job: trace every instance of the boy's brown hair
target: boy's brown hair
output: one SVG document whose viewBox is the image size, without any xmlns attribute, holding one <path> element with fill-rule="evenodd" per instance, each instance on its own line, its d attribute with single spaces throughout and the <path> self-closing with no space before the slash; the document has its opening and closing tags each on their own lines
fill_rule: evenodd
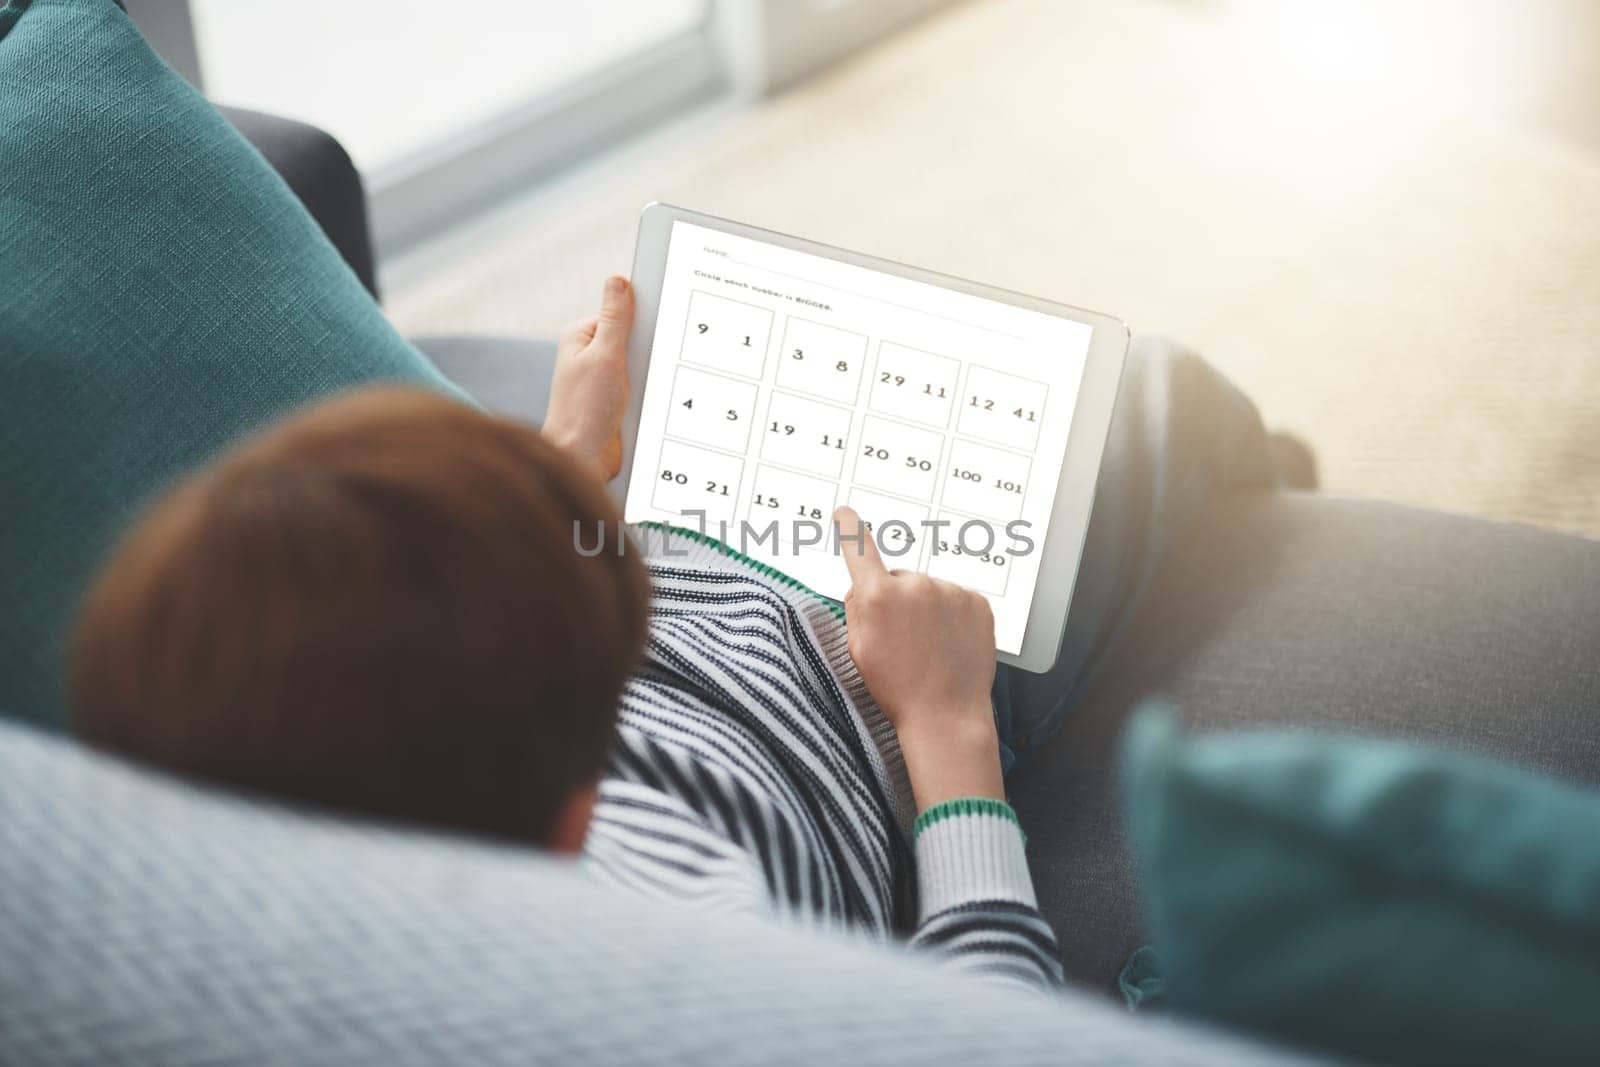
<svg viewBox="0 0 1600 1067">
<path fill-rule="evenodd" d="M 381 389 L 337 398 L 271 430 L 185 482 L 153 510 L 116 554 L 83 606 L 70 658 L 69 689 L 73 728 L 91 743 L 202 779 L 357 813 L 525 841 L 543 842 L 570 796 L 597 780 L 612 737 L 620 691 L 639 658 L 647 616 L 648 581 L 636 552 L 617 553 L 618 515 L 599 484 L 531 429 L 417 390 Z M 590 549 L 604 522 L 607 551 L 587 557 L 575 549 L 575 522 Z"/>
</svg>

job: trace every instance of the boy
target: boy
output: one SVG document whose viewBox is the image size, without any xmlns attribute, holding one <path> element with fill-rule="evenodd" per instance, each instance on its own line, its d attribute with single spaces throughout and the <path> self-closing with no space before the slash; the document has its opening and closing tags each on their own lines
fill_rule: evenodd
<svg viewBox="0 0 1600 1067">
<path fill-rule="evenodd" d="M 184 484 L 149 516 L 110 565 L 82 612 L 68 682 L 75 728 L 91 742 L 211 782 L 364 815 L 584 852 L 594 876 L 654 897 L 909 940 L 949 965 L 1038 989 L 1061 983 L 1054 935 L 1038 914 L 1016 817 L 1005 802 L 992 704 L 994 624 L 982 596 L 917 574 L 889 572 L 855 514 L 844 508 L 849 630 L 815 597 L 689 537 L 673 537 L 646 577 L 638 552 L 583 554 L 574 538 L 618 519 L 601 486 L 618 471 L 632 292 L 612 278 L 599 315 L 565 332 L 542 432 L 490 417 L 437 396 L 390 390 L 341 398 L 280 425 Z"/>
</svg>

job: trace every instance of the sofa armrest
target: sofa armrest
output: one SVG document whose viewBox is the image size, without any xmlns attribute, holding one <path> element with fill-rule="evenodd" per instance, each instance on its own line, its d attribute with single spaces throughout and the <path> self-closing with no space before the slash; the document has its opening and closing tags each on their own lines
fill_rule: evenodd
<svg viewBox="0 0 1600 1067">
<path fill-rule="evenodd" d="M 1254 493 L 1223 496 L 1198 516 L 1164 562 L 1113 659 L 1058 732 L 1007 783 L 1025 829 L 1041 910 L 1058 932 L 1069 976 L 1106 990 L 1139 943 L 1134 869 L 1123 843 L 1117 755 L 1127 712 L 1154 695 L 1170 701 L 1189 730 L 1298 729 L 1393 738 L 1462 749 L 1587 785 L 1600 785 L 1600 732 L 1593 727 L 1600 700 L 1600 669 L 1593 640 L 1600 614 L 1600 541 L 1528 527 L 1322 494 Z"/>
<path fill-rule="evenodd" d="M 218 110 L 262 155 L 283 178 L 363 284 L 376 299 L 378 294 L 364 190 L 361 179 L 350 157 L 337 140 L 317 127 L 268 114 L 223 106 Z"/>
<path fill-rule="evenodd" d="M 556 349 L 555 342 L 514 338 L 467 336 L 431 336 L 411 339 L 445 376 L 494 414 L 516 418 L 536 425 L 542 423 L 548 403 Z"/>
</svg>

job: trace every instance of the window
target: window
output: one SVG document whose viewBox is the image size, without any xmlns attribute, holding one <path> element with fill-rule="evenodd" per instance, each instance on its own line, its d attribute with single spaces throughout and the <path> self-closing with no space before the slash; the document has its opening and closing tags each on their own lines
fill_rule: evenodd
<svg viewBox="0 0 1600 1067">
<path fill-rule="evenodd" d="M 375 176 L 435 151 L 465 128 L 492 124 L 534 100 L 556 94 L 676 38 L 694 34 L 707 22 L 706 0 L 460 0 L 350 0 L 300 7 L 302 14 L 287 18 L 282 0 L 190 0 L 205 90 L 219 101 L 309 121 L 336 135 L 365 173 Z"/>
<path fill-rule="evenodd" d="M 188 0 L 205 92 L 217 101 L 305 120 L 328 130 L 345 145 L 366 179 L 379 255 L 422 239 L 513 191 L 710 94 L 720 85 L 720 69 L 710 42 L 708 0 L 455 0 L 348 0 L 305 8 L 305 17 L 285 18 L 280 0 Z"/>
<path fill-rule="evenodd" d="M 754 98 L 803 76 L 949 0 L 453 0 L 348 0 L 287 8 L 280 0 L 138 0 L 130 12 L 159 52 L 217 102 L 296 118 L 326 129 L 342 142 L 364 174 L 379 256 L 421 240 L 535 182 L 721 92 Z"/>
</svg>

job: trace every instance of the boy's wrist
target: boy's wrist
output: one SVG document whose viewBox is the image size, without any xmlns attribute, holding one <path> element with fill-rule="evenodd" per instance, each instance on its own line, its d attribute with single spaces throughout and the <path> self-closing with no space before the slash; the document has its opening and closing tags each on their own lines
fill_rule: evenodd
<svg viewBox="0 0 1600 1067">
<path fill-rule="evenodd" d="M 545 420 L 540 429 L 541 436 L 552 444 L 570 453 L 581 454 L 585 451 L 583 443 L 583 436 L 575 425 L 562 414 L 551 412 Z"/>
<path fill-rule="evenodd" d="M 563 418 L 553 422 L 548 418 L 541 428 L 541 436 L 578 463 L 590 474 L 602 482 L 608 481 L 611 476 L 606 473 L 606 463 L 601 448 L 594 444 L 590 436 L 575 426 L 569 425 Z"/>
<path fill-rule="evenodd" d="M 909 723 L 899 730 L 900 746 L 919 812 L 949 800 L 976 797 L 1004 800 L 1005 794 L 998 749 L 998 739 L 990 710 L 985 706 L 981 715 L 969 714 L 953 717 L 929 716 L 927 729 Z"/>
</svg>

